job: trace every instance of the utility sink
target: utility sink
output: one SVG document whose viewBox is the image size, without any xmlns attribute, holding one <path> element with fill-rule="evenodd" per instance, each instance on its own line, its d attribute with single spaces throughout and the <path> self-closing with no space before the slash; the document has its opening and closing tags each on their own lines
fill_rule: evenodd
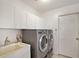
<svg viewBox="0 0 79 59">
<path fill-rule="evenodd" d="M 0 57 L 3 58 L 30 58 L 30 45 L 28 44 L 23 43 L 19 42 L 18 43 L 14 43 L 0 48 Z"/>
</svg>

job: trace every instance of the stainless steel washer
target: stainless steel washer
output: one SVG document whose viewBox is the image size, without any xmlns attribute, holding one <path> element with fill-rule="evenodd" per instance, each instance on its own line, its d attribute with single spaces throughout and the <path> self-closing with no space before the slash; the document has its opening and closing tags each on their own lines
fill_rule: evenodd
<svg viewBox="0 0 79 59">
<path fill-rule="evenodd" d="M 23 42 L 29 44 L 31 44 L 31 56 L 34 58 L 43 58 L 47 55 L 48 49 L 48 31 L 46 30 L 23 30 L 22 35 L 23 33 Z"/>
</svg>

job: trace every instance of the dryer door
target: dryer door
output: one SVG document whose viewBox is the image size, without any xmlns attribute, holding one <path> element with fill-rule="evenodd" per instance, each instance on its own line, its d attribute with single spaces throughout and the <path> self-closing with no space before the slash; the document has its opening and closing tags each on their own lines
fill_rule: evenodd
<svg viewBox="0 0 79 59">
<path fill-rule="evenodd" d="M 41 52 L 46 52 L 48 48 L 48 38 L 46 34 L 45 34 L 43 35 L 42 35 L 39 41 L 39 47 Z"/>
</svg>

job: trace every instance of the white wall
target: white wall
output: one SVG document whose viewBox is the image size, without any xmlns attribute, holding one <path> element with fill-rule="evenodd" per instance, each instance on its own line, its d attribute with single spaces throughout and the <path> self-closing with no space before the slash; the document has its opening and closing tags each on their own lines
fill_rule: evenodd
<svg viewBox="0 0 79 59">
<path fill-rule="evenodd" d="M 50 28 L 54 30 L 54 53 L 57 54 L 58 52 L 58 31 L 57 33 L 58 29 L 58 16 L 61 15 L 71 13 L 79 12 L 79 4 L 75 4 L 75 5 L 66 6 L 62 8 L 57 9 L 49 11 L 49 12 L 43 14 L 43 16 L 45 20 L 45 26 L 46 24 L 47 28 Z"/>
<path fill-rule="evenodd" d="M 7 36 L 8 38 L 8 40 L 13 43 L 13 42 L 17 42 L 17 41 L 16 37 L 19 32 L 20 35 L 21 33 L 22 35 L 21 30 L 9 29 L 0 29 L 0 48 L 2 45 L 3 47 L 5 43 L 4 43 Z"/>
</svg>

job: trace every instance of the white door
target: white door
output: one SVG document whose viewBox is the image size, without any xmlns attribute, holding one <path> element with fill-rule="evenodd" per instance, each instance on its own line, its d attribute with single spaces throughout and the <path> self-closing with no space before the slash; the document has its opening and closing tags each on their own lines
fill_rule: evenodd
<svg viewBox="0 0 79 59">
<path fill-rule="evenodd" d="M 48 47 L 48 38 L 46 34 L 42 35 L 39 41 L 39 48 L 42 53 L 45 53 L 47 51 Z"/>
<path fill-rule="evenodd" d="M 78 40 L 79 36 L 79 14 L 75 14 L 71 15 L 61 16 L 59 18 L 59 54 L 60 54 L 71 57 L 79 57 L 79 46 L 78 48 L 79 44 L 79 38 Z"/>
</svg>

